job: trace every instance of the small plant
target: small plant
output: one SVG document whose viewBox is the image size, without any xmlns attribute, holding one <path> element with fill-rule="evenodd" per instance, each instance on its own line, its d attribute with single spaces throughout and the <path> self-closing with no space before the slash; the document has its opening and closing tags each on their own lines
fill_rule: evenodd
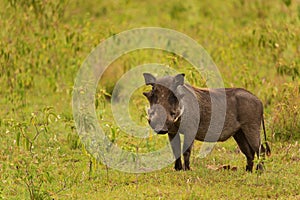
<svg viewBox="0 0 300 200">
<path fill-rule="evenodd" d="M 14 143 L 18 148 L 18 153 L 13 162 L 15 169 L 15 176 L 21 183 L 25 185 L 29 194 L 30 199 L 34 200 L 41 199 L 50 199 L 50 195 L 47 190 L 43 188 L 43 184 L 53 181 L 51 175 L 46 171 L 41 170 L 41 167 L 45 167 L 43 158 L 40 157 L 42 153 L 40 150 L 35 148 L 35 146 L 38 146 L 38 140 L 42 134 L 49 140 L 48 134 L 51 132 L 49 128 L 50 124 L 54 121 L 58 121 L 59 116 L 55 114 L 52 107 L 46 107 L 40 111 L 36 112 L 32 112 L 29 121 L 19 121 L 12 119 L 4 120 L 5 124 L 9 127 L 8 133 L 16 133 Z"/>
<path fill-rule="evenodd" d="M 35 144 L 40 134 L 44 133 L 44 136 L 47 137 L 47 133 L 49 132 L 49 125 L 53 120 L 57 120 L 58 116 L 52 111 L 54 109 L 51 107 L 46 107 L 40 113 L 38 112 L 33 112 L 31 113 L 31 117 L 29 122 L 23 121 L 17 121 L 13 119 L 5 120 L 7 125 L 10 126 L 12 132 L 16 134 L 15 139 L 16 145 L 20 148 L 21 144 L 25 147 L 24 148 L 32 153 Z"/>
<path fill-rule="evenodd" d="M 34 156 L 28 157 L 24 151 L 24 157 L 17 161 L 16 166 L 16 176 L 21 182 L 21 183 L 25 184 L 31 200 L 51 199 L 51 197 L 47 190 L 42 189 L 43 184 L 47 182 L 51 182 L 52 178 L 49 173 L 45 171 L 41 171 L 39 168 L 41 162 L 36 153 Z"/>
</svg>

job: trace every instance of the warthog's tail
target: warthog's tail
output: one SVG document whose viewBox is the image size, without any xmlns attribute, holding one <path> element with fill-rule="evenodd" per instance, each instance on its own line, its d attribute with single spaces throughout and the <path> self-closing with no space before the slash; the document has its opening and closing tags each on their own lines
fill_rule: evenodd
<svg viewBox="0 0 300 200">
<path fill-rule="evenodd" d="M 271 151 L 270 147 L 267 142 L 266 131 L 265 129 L 264 118 L 262 114 L 262 123 L 264 135 L 265 145 L 266 145 L 265 152 L 267 156 L 270 156 L 271 155 Z"/>
</svg>

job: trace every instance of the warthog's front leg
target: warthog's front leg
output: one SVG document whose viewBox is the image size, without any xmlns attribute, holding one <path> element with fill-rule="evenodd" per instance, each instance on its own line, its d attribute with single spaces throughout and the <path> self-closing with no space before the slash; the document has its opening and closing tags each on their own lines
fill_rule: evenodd
<svg viewBox="0 0 300 200">
<path fill-rule="evenodd" d="M 170 134 L 169 132 L 168 137 L 169 135 L 169 140 L 171 144 L 172 149 L 174 157 L 176 158 L 175 165 L 175 170 L 181 170 L 183 169 L 181 159 L 181 149 L 180 138 L 179 133 L 175 134 Z"/>
<path fill-rule="evenodd" d="M 191 152 L 193 145 L 193 141 L 191 144 L 186 150 L 183 154 L 184 156 L 184 170 L 190 170 L 190 158 Z M 186 148 L 184 144 L 184 148 L 183 146 L 184 150 Z"/>
</svg>

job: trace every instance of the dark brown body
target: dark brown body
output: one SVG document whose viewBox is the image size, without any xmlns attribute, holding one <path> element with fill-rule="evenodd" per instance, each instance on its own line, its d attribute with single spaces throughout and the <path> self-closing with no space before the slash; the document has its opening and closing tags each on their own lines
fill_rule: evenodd
<svg viewBox="0 0 300 200">
<path fill-rule="evenodd" d="M 217 102 L 220 91 L 225 91 L 226 97 L 226 112 L 224 124 L 222 131 L 217 141 L 225 141 L 235 133 L 241 129 L 245 132 L 251 132 L 251 138 L 256 141 L 252 143 L 258 144 L 260 140 L 260 127 L 263 114 L 263 107 L 261 101 L 255 96 L 249 92 L 243 89 L 239 88 L 212 89 L 209 90 L 203 89 L 192 88 L 197 97 L 197 99 L 200 103 L 199 102 L 200 110 L 200 122 L 198 131 L 195 139 L 197 140 L 204 141 L 209 125 L 213 123 L 211 120 L 211 99 Z M 213 137 L 211 141 L 208 136 L 206 141 L 213 142 L 215 141 Z M 219 105 L 216 103 L 216 109 L 220 110 Z"/>
</svg>

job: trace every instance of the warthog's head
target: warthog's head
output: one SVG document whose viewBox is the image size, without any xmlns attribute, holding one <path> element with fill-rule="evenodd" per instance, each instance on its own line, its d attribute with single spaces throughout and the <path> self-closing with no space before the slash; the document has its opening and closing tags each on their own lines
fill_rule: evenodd
<svg viewBox="0 0 300 200">
<path fill-rule="evenodd" d="M 148 73 L 144 73 L 145 83 L 152 86 L 152 90 L 148 92 L 143 93 L 147 98 L 150 104 L 150 108 L 148 110 L 148 121 L 153 130 L 159 134 L 173 133 L 177 133 L 180 122 L 181 115 L 183 114 L 184 108 L 180 103 L 181 95 L 178 89 L 183 86 L 184 82 L 184 74 L 179 74 L 173 77 L 172 76 L 168 76 L 156 79 L 154 76 Z"/>
</svg>

